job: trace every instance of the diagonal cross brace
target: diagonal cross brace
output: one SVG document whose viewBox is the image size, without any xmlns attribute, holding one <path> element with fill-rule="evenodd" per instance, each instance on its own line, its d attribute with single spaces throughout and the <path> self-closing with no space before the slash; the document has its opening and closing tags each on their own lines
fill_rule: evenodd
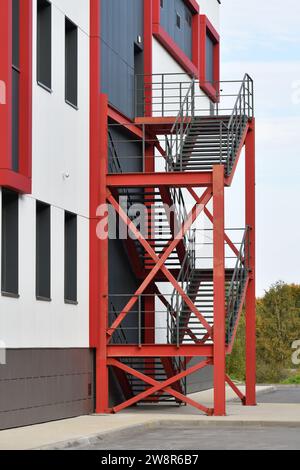
<svg viewBox="0 0 300 470">
<path fill-rule="evenodd" d="M 204 361 L 170 378 L 163 382 L 159 382 L 124 364 L 115 359 L 108 359 L 108 365 L 120 368 L 127 373 L 132 375 L 152 386 L 152 387 L 139 394 L 132 398 L 113 408 L 113 412 L 117 412 L 134 404 L 161 390 L 168 392 L 169 394 L 194 407 L 202 411 L 207 414 L 212 414 L 212 410 L 198 403 L 173 389 L 171 385 L 177 382 L 183 378 L 194 373 L 199 370 L 211 364 L 211 360 Z"/>
<path fill-rule="evenodd" d="M 196 219 L 210 200 L 212 196 L 211 189 L 207 189 L 189 214 L 187 220 L 182 224 L 181 228 L 175 238 L 169 242 L 163 251 L 160 257 L 156 255 L 156 253 L 129 218 L 127 215 L 109 191 L 107 193 L 107 199 L 112 205 L 133 234 L 139 241 L 156 263 L 139 288 L 132 297 L 124 308 L 107 333 L 111 337 L 114 332 L 122 322 L 135 304 L 146 288 L 153 279 L 159 270 L 161 270 L 181 296 L 185 302 L 211 336 L 212 332 L 212 328 L 190 299 L 186 294 L 177 281 L 164 264 L 177 245 L 185 234 L 190 228 Z M 108 342 L 111 340 L 108 337 Z"/>
</svg>

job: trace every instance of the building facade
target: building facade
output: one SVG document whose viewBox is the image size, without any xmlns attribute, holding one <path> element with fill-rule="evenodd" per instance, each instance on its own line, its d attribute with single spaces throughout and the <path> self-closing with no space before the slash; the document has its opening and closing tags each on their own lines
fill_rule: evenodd
<svg viewBox="0 0 300 470">
<path fill-rule="evenodd" d="M 181 132 L 189 127 L 183 120 L 183 110 L 188 109 L 184 117 L 207 116 L 212 119 L 220 114 L 220 51 L 219 20 L 220 0 L 44 0 L 1 0 L 0 5 L 0 189 L 1 286 L 0 307 L 0 337 L 3 363 L 0 367 L 0 429 L 30 424 L 100 411 L 105 412 L 116 411 L 121 402 L 132 399 L 145 389 L 140 376 L 134 378 L 126 368 L 132 368 L 142 375 L 149 371 L 150 381 L 167 380 L 179 373 L 183 374 L 185 391 L 177 384 L 175 402 L 183 403 L 182 395 L 211 386 L 216 379 L 212 362 L 207 350 L 187 355 L 185 351 L 176 354 L 176 367 L 173 360 L 161 360 L 161 353 L 141 356 L 136 363 L 127 355 L 120 358 L 125 370 L 112 363 L 121 353 L 109 355 L 108 346 L 162 344 L 166 335 L 175 335 L 168 327 L 168 304 L 160 322 L 157 286 L 165 283 L 165 275 L 157 275 L 143 292 L 139 308 L 124 316 L 121 329 L 118 317 L 153 267 L 145 246 L 136 239 L 124 240 L 117 236 L 104 239 L 98 231 L 104 216 L 101 207 L 109 202 L 118 214 L 118 233 L 127 222 L 113 205 L 122 197 L 126 197 L 126 209 L 130 209 L 133 201 L 149 208 L 162 202 L 178 202 L 182 213 L 182 184 L 157 181 L 155 188 L 165 187 L 165 197 L 158 201 L 152 182 L 134 185 L 115 181 L 114 177 L 162 174 L 172 135 L 178 132 L 178 114 L 182 123 Z M 184 243 L 176 253 L 175 267 L 166 266 L 187 290 L 191 280 L 181 279 L 180 274 L 188 248 Z M 234 132 L 234 138 L 240 132 L 234 165 L 246 140 L 250 119 Z M 185 344 L 184 336 L 191 322 L 190 315 L 183 328 L 177 316 L 177 348 Z M 169 394 L 164 392 L 144 397 L 146 401 L 170 400 Z M 193 357 L 199 356 L 206 368 L 195 365 L 193 378 L 186 374 L 187 365 L 198 364 Z M 204 169 L 189 172 L 188 161 L 179 169 L 194 180 Z M 235 317 L 237 321 L 245 295 L 243 285 Z M 163 239 L 161 235 L 149 244 L 155 249 Z M 168 243 L 174 237 L 169 219 Z M 253 385 L 253 365 L 249 377 L 249 387 Z M 199 332 L 197 343 L 206 335 Z M 250 107 L 250 97 L 243 107 Z M 207 315 L 215 309 L 210 304 Z M 188 290 L 186 295 L 196 302 Z"/>
</svg>

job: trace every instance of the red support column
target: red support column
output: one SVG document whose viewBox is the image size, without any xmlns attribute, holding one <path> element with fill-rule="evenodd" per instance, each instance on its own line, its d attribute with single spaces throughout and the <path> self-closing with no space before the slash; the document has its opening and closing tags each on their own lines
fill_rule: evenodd
<svg viewBox="0 0 300 470">
<path fill-rule="evenodd" d="M 225 360 L 226 356 L 225 347 L 225 261 L 224 234 L 225 230 L 224 217 L 224 167 L 221 165 L 213 167 L 213 216 L 214 222 L 213 226 L 214 260 L 213 272 L 214 292 L 214 326 L 213 330 L 214 350 L 214 412 L 215 416 L 224 416 L 226 413 L 226 395 L 225 391 L 226 373 L 226 364 Z"/>
<path fill-rule="evenodd" d="M 96 352 L 96 413 L 107 413 L 109 410 L 109 382 L 107 360 L 107 340 L 108 318 L 108 237 L 98 240 L 98 261 L 100 270 L 99 283 L 99 308 L 98 312 L 99 318 L 99 341 Z M 108 106 L 107 95 L 101 95 L 100 104 L 100 127 L 99 131 L 100 137 L 100 152 L 99 156 L 100 164 L 100 176 L 99 174 L 100 184 L 99 203 L 102 205 L 106 204 L 106 177 L 108 169 L 108 123 L 107 119 L 108 113 Z"/>
<path fill-rule="evenodd" d="M 255 121 L 253 118 L 246 140 L 246 163 L 245 176 L 246 180 L 245 184 L 246 188 L 246 225 L 250 227 L 250 278 L 246 296 L 246 406 L 255 406 L 256 404 L 256 297 L 255 274 L 255 259 L 256 255 L 255 244 L 255 159 Z"/>
</svg>

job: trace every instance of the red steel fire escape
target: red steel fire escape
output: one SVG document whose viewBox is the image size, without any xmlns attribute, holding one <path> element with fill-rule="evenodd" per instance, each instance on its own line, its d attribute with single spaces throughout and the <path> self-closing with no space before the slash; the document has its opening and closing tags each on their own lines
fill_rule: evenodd
<svg viewBox="0 0 300 470">
<path fill-rule="evenodd" d="M 108 291 L 108 240 L 102 240 L 101 285 L 101 303 L 100 346 L 97 351 L 97 371 L 100 387 L 97 391 L 97 412 L 117 412 L 135 404 L 164 402 L 190 405 L 207 414 L 219 416 L 226 413 L 226 384 L 230 386 L 245 405 L 256 405 L 255 384 L 255 128 L 252 79 L 246 74 L 242 81 L 220 83 L 219 101 L 213 109 L 200 89 L 198 80 L 187 81 L 180 74 L 137 77 L 135 122 L 118 123 L 109 119 L 102 132 L 102 148 L 105 155 L 103 167 L 107 169 L 102 197 L 113 207 L 118 217 L 120 227 L 126 227 L 131 236 L 123 241 L 137 281 L 137 288 L 132 293 L 113 295 Z M 245 157 L 245 227 L 239 241 L 234 239 L 241 231 L 225 229 L 225 189 L 231 186 L 241 155 Z M 226 373 L 226 355 L 231 353 L 240 317 L 244 306 L 246 318 L 246 394 L 242 393 Z M 213 366 L 214 398 L 213 408 L 208 408 L 187 396 L 186 377 L 208 366 Z M 124 401 L 110 409 L 108 369 L 113 370 L 124 395 Z M 127 142 L 129 149 L 124 154 L 123 137 L 115 137 L 121 128 L 131 135 Z M 130 153 L 130 143 L 137 143 L 141 150 L 140 159 Z M 138 206 L 146 208 L 144 215 L 136 215 L 133 209 Z M 107 102 L 103 107 L 102 116 L 108 116 Z"/>
</svg>

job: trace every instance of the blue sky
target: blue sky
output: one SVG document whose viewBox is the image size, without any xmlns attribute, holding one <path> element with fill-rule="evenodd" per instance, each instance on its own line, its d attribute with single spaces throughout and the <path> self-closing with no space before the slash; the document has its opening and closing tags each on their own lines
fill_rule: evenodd
<svg viewBox="0 0 300 470">
<path fill-rule="evenodd" d="M 247 72 L 255 79 L 256 94 L 255 99 L 257 130 L 257 289 L 259 296 L 274 283 L 280 280 L 291 283 L 300 283 L 300 100 L 300 4 L 299 0 L 259 0 L 244 1 L 236 0 L 223 0 L 221 9 L 222 39 L 222 80 L 239 79 Z M 244 215 L 241 202 L 241 195 L 243 191 L 243 165 L 240 165 L 232 190 L 228 191 L 227 199 L 230 210 L 228 225 L 240 225 Z"/>
</svg>

